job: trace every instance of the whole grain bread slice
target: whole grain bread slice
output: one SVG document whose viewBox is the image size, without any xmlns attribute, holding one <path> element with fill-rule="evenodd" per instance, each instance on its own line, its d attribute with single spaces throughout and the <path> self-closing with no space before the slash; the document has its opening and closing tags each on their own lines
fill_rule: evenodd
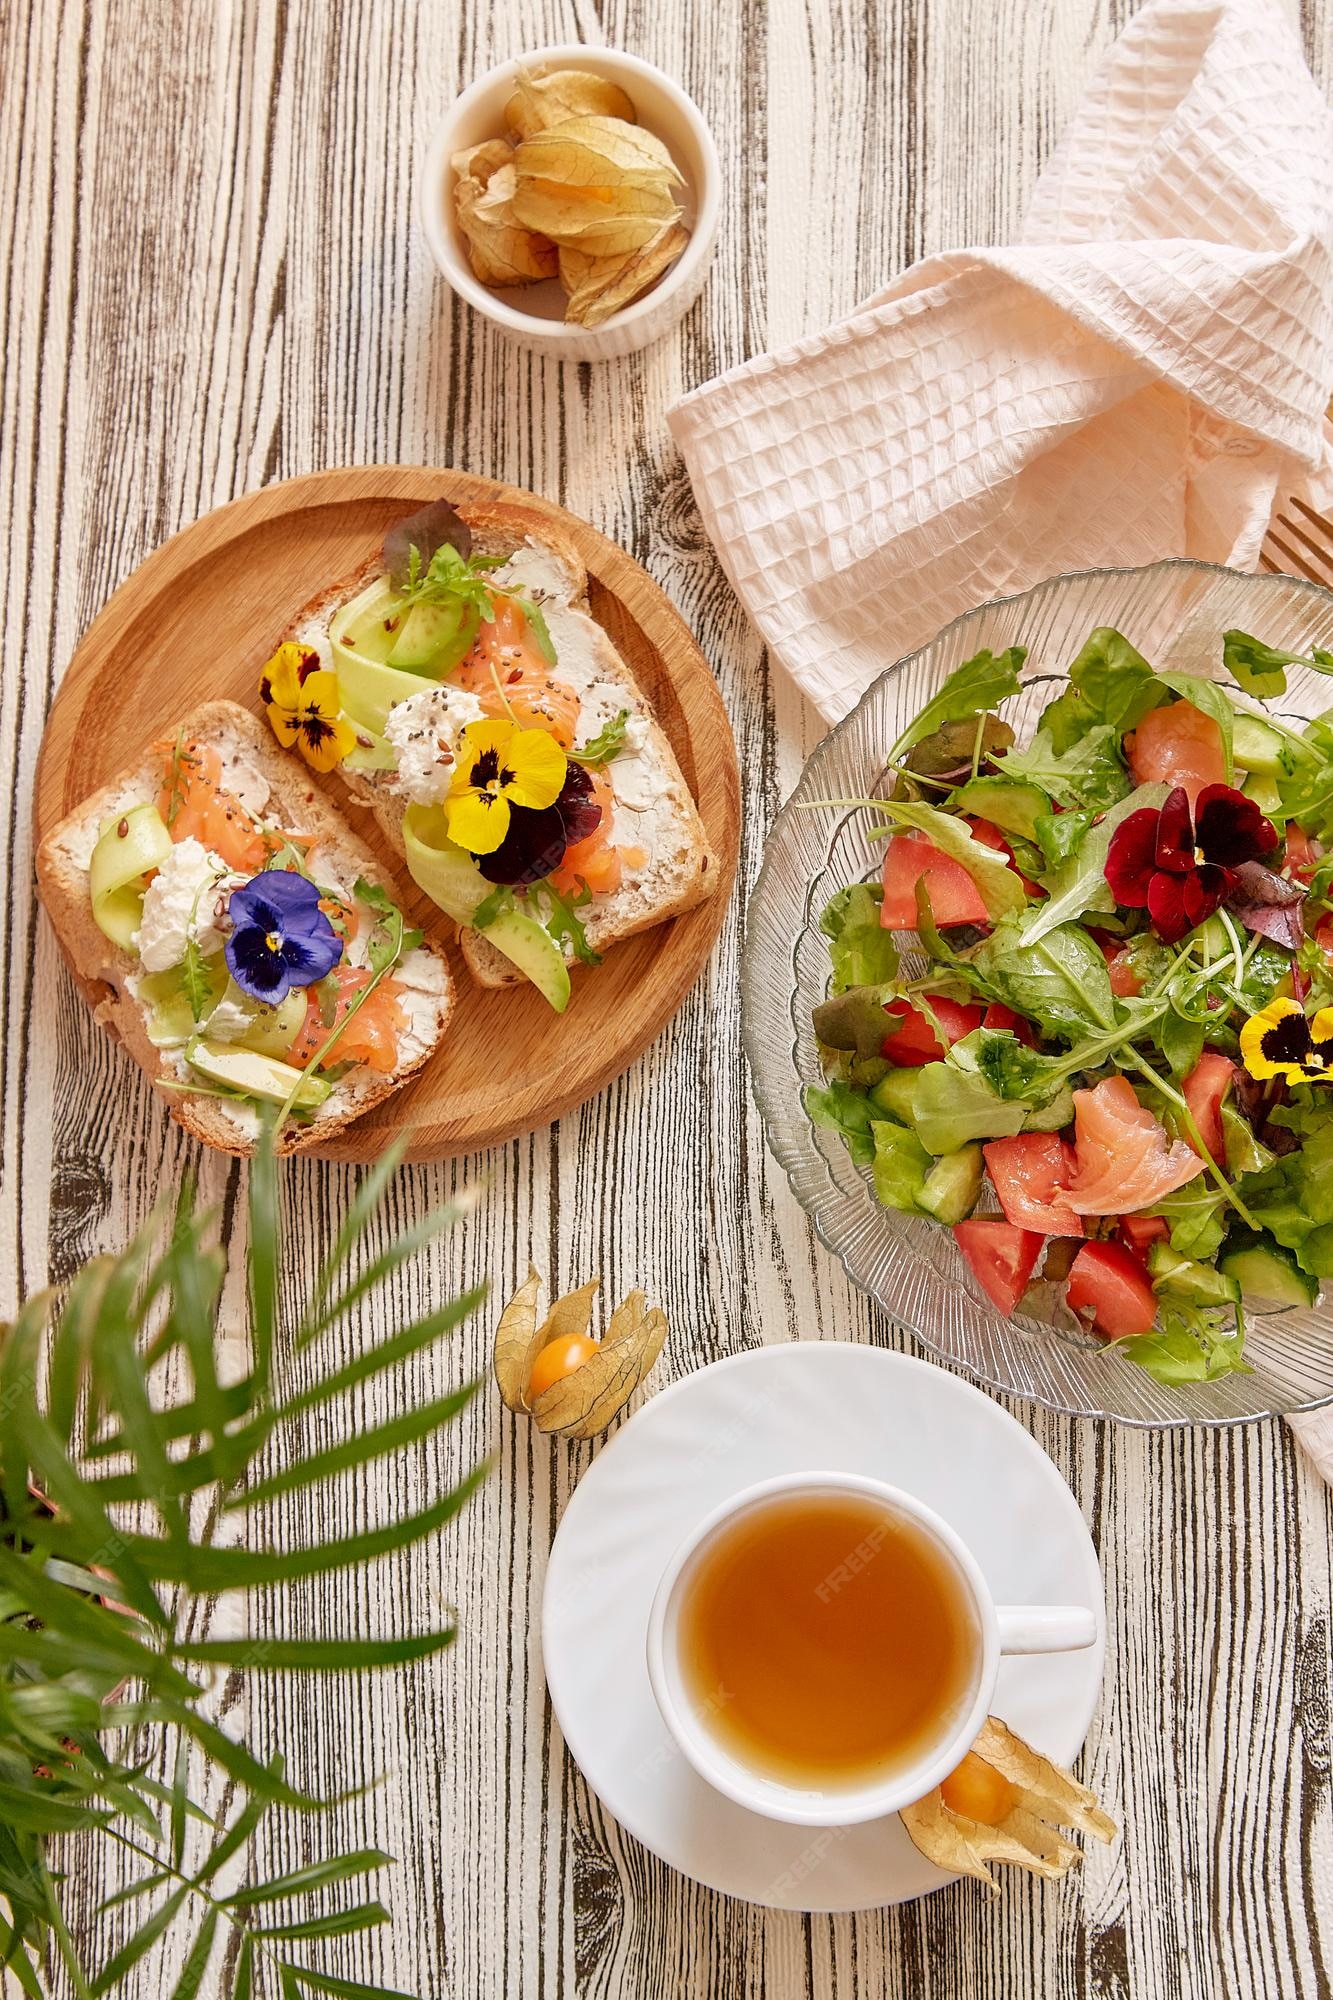
<svg viewBox="0 0 1333 2000">
<path fill-rule="evenodd" d="M 612 893 L 595 897 L 579 911 L 589 944 L 600 953 L 624 938 L 683 913 L 712 894 L 718 880 L 716 864 L 701 817 L 668 740 L 631 671 L 588 609 L 586 569 L 572 539 L 537 513 L 512 504 L 468 505 L 459 508 L 479 551 L 505 562 L 528 545 L 554 560 L 566 577 L 560 604 L 588 621 L 588 642 L 597 648 L 599 676 L 623 688 L 625 707 L 646 719 L 654 755 L 665 771 L 669 829 L 650 865 Z M 338 610 L 372 582 L 383 566 L 375 557 L 304 605 L 284 636 L 314 647 L 329 664 L 333 663 L 327 630 Z M 351 798 L 369 809 L 394 850 L 405 857 L 402 823 L 406 806 L 391 773 L 341 772 Z M 521 982 L 523 975 L 479 932 L 463 927 L 459 944 L 470 973 L 479 984 L 492 987 Z"/>
<path fill-rule="evenodd" d="M 173 1050 L 157 1048 L 148 1035 L 145 1012 L 126 982 L 140 969 L 137 958 L 108 939 L 94 921 L 89 894 L 88 859 L 104 819 L 159 796 L 162 773 L 162 753 L 150 745 L 139 759 L 85 800 L 43 839 L 35 856 L 38 891 L 64 955 L 90 1003 L 95 1019 L 122 1043 L 151 1081 L 178 1080 Z M 268 783 L 271 803 L 264 810 L 289 831 L 309 835 L 341 859 L 347 872 L 395 893 L 380 864 L 294 758 L 278 749 L 264 723 L 238 704 L 219 700 L 200 705 L 181 720 L 180 729 L 187 741 L 237 740 Z M 396 1091 L 432 1057 L 446 1029 L 454 994 L 443 952 L 436 945 L 421 945 L 439 967 L 433 1040 L 390 1076 L 361 1067 L 340 1081 L 309 1127 L 289 1126 L 276 1149 L 293 1154 L 321 1144 Z M 175 1121 L 203 1143 L 238 1157 L 253 1154 L 254 1143 L 221 1100 L 171 1091 L 167 1093 Z"/>
</svg>

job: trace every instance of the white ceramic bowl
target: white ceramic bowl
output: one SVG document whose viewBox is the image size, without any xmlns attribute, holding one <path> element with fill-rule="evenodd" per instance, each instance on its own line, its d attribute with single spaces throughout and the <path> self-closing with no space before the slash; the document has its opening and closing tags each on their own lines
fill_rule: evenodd
<svg viewBox="0 0 1333 2000">
<path fill-rule="evenodd" d="M 562 360 L 600 360 L 628 354 L 661 337 L 682 317 L 701 292 L 715 250 L 720 211 L 720 165 L 711 133 L 696 105 L 668 75 L 649 63 L 621 51 L 577 45 L 545 47 L 507 61 L 483 75 L 457 98 L 432 137 L 419 186 L 421 222 L 435 260 L 453 291 L 517 342 Z M 555 281 L 494 291 L 475 278 L 454 210 L 452 156 L 462 149 L 505 134 L 504 108 L 520 70 L 579 67 L 614 81 L 632 97 L 641 124 L 665 142 L 685 177 L 681 200 L 691 237 L 686 249 L 653 289 L 594 329 L 563 322 L 564 295 Z"/>
</svg>

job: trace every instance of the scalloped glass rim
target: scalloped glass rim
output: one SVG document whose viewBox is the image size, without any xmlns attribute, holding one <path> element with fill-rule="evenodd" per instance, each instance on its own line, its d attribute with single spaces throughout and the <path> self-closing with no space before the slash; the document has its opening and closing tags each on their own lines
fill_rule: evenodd
<svg viewBox="0 0 1333 2000">
<path fill-rule="evenodd" d="M 820 1076 L 809 1016 L 826 989 L 829 959 L 818 916 L 835 890 L 870 873 L 876 856 L 855 813 L 830 816 L 800 809 L 803 801 L 864 795 L 883 769 L 883 752 L 952 668 L 984 646 L 1028 645 L 1028 683 L 1044 675 L 1048 686 L 1005 707 L 1020 734 L 1093 627 L 1114 625 L 1154 661 L 1220 677 L 1220 634 L 1237 626 L 1286 649 L 1333 648 L 1333 592 L 1300 579 L 1179 559 L 1135 569 L 1079 570 L 984 604 L 949 623 L 930 643 L 887 669 L 817 748 L 772 828 L 746 916 L 741 962 L 742 1028 L 754 1095 L 769 1145 L 819 1236 L 854 1282 L 934 1353 L 988 1386 L 1070 1415 L 1104 1417 L 1136 1426 L 1226 1425 L 1320 1407 L 1333 1401 L 1333 1308 L 1323 1306 L 1252 1317 L 1246 1346 L 1253 1372 L 1209 1384 L 1163 1385 L 1104 1345 L 1021 1318 L 1005 1319 L 981 1294 L 948 1232 L 933 1223 L 882 1209 L 838 1136 L 815 1127 L 803 1109 L 802 1087 Z M 1291 669 L 1281 712 L 1305 718 L 1333 706 L 1333 682 L 1308 669 Z"/>
</svg>

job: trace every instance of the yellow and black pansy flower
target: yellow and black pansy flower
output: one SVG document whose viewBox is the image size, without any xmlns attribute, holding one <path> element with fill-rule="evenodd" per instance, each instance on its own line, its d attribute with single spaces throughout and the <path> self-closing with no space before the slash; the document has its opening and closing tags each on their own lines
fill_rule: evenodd
<svg viewBox="0 0 1333 2000">
<path fill-rule="evenodd" d="M 330 772 L 357 744 L 356 732 L 341 714 L 339 683 L 335 672 L 322 668 L 318 652 L 295 641 L 285 641 L 266 664 L 261 674 L 259 689 L 273 732 L 285 748 L 297 747 L 308 765 L 320 772 Z"/>
<path fill-rule="evenodd" d="M 1322 1008 L 1310 1019 L 1294 998 L 1276 998 L 1244 1024 L 1240 1034 L 1240 1050 L 1248 1074 L 1260 1080 L 1278 1078 L 1297 1083 L 1333 1082 L 1333 1007 Z"/>
</svg>

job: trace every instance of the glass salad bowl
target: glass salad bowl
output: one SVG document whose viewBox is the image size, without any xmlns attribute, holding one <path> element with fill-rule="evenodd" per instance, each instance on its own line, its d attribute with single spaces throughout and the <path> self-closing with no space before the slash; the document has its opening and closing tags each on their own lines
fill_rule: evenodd
<svg viewBox="0 0 1333 2000">
<path fill-rule="evenodd" d="M 1234 626 L 1292 652 L 1333 648 L 1333 592 L 1285 575 L 1243 573 L 1178 559 L 1136 569 L 1066 574 L 957 618 L 924 648 L 887 669 L 817 749 L 772 830 L 747 916 L 742 965 L 743 1028 L 755 1095 L 770 1145 L 819 1235 L 855 1282 L 932 1350 L 989 1386 L 1073 1415 L 1108 1417 L 1137 1425 L 1223 1424 L 1306 1409 L 1333 1401 L 1333 1300 L 1264 1314 L 1247 1311 L 1246 1372 L 1207 1382 L 1166 1385 L 1072 1321 L 1064 1328 L 1021 1315 L 1008 1319 L 986 1300 L 945 1226 L 879 1206 L 869 1172 L 854 1165 L 839 1134 L 815 1127 L 803 1106 L 803 1087 L 823 1080 L 810 1015 L 827 994 L 831 961 L 818 919 L 832 895 L 851 883 L 878 877 L 883 848 L 866 811 L 817 807 L 815 801 L 875 797 L 885 781 L 885 752 L 954 668 L 981 649 L 1028 648 L 1023 688 L 1002 710 L 1024 744 L 1053 686 L 1095 626 L 1116 627 L 1153 663 L 1222 679 L 1221 634 Z M 1333 707 L 1333 679 L 1296 666 L 1274 712 L 1300 721 Z"/>
</svg>

